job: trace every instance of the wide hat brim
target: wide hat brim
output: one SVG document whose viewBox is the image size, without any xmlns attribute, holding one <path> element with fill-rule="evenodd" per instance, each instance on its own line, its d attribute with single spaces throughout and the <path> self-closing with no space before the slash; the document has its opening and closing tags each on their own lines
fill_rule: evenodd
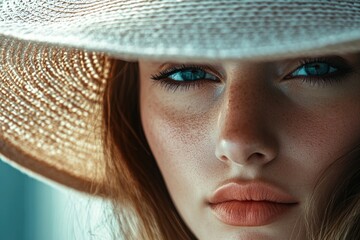
<svg viewBox="0 0 360 240">
<path fill-rule="evenodd" d="M 360 50 L 360 1 L 334 1 L 330 0 L 308 1 L 292 1 L 288 0 L 274 1 L 230 1 L 226 0 L 212 1 L 156 1 L 134 0 L 50 1 L 42 0 L 38 1 L 2 0 L 0 12 L 0 124 L 0 157 L 20 167 L 65 185 L 87 192 L 93 192 L 91 186 L 101 186 L 105 174 L 101 143 L 101 128 L 102 94 L 110 75 L 113 58 L 135 61 L 140 58 L 145 58 L 168 61 L 262 60 L 355 52 Z"/>
<path fill-rule="evenodd" d="M 111 61 L 105 54 L 88 52 L 81 50 L 49 47 L 42 44 L 30 43 L 7 38 L 2 38 L 0 45 L 1 52 L 0 64 L 0 158 L 35 177 L 43 177 L 57 183 L 87 192 L 103 192 L 102 184 L 104 175 L 104 170 L 101 135 L 102 96 L 106 82 L 110 75 L 111 67 Z"/>
</svg>

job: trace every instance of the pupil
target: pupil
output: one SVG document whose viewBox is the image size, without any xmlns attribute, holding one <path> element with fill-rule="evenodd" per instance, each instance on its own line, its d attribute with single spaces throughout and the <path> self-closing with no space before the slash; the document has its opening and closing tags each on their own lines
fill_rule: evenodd
<svg viewBox="0 0 360 240">
<path fill-rule="evenodd" d="M 320 63 L 313 63 L 305 66 L 305 70 L 308 75 L 324 75 L 328 73 L 329 71 L 329 66 L 328 64 Z"/>
<path fill-rule="evenodd" d="M 188 81 L 201 79 L 205 78 L 205 72 L 201 70 L 193 69 L 194 70 L 190 70 L 182 71 L 181 73 L 181 77 L 185 80 L 183 81 Z"/>
</svg>

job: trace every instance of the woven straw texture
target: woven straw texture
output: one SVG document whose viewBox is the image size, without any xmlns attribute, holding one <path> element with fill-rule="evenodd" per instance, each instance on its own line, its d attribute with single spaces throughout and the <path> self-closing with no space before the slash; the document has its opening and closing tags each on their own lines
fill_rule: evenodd
<svg viewBox="0 0 360 240">
<path fill-rule="evenodd" d="M 210 0 L 187 1 L 183 0 L 63 0 L 59 1 L 41 0 L 0 0 L 0 157 L 17 166 L 76 189 L 91 192 L 90 186 L 92 182 L 101 184 L 104 174 L 100 135 L 102 96 L 106 82 L 109 77 L 113 57 L 129 60 L 144 58 L 167 60 L 205 61 L 218 60 L 261 60 L 308 55 L 341 53 L 360 50 L 360 0 L 354 1 L 315 0 L 311 1 L 291 0 L 270 1 L 266 0 Z"/>
<path fill-rule="evenodd" d="M 286 57 L 317 52 L 352 51 L 355 47 L 351 44 L 344 45 L 345 42 L 359 41 L 360 33 L 360 2 L 344 0 L 339 1 L 329 0 L 278 0 L 274 1 L 264 0 L 206 0 L 189 1 L 181 0 L 74 0 L 51 1 L 47 0 L 26 1 L 20 0 L 3 0 L 0 15 L 0 33 L 20 38 L 73 46 L 90 50 L 103 51 L 120 58 L 135 59 L 141 57 L 179 59 L 226 59 L 280 57 Z"/>
<path fill-rule="evenodd" d="M 103 54 L 98 54 L 76 50 L 69 50 L 35 44 L 24 43 L 10 39 L 6 39 L 0 42 L 0 148 L 0 157 L 14 161 L 21 167 L 27 169 L 65 185 L 84 191 L 90 191 L 91 183 L 100 183 L 103 175 L 102 155 L 100 137 L 101 115 L 101 97 L 111 67 L 110 60 Z"/>
</svg>

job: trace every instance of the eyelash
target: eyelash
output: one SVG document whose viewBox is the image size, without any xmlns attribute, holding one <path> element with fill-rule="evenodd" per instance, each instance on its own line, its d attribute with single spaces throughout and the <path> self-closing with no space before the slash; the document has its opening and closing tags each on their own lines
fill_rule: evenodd
<svg viewBox="0 0 360 240">
<path fill-rule="evenodd" d="M 167 90 L 175 91 L 179 89 L 182 90 L 188 90 L 191 88 L 197 88 L 202 86 L 205 82 L 209 82 L 216 83 L 221 82 L 220 78 L 212 72 L 215 72 L 212 67 L 205 65 L 206 66 L 196 65 L 191 64 L 189 65 L 183 64 L 181 65 L 175 66 L 159 72 L 159 73 L 150 76 L 157 83 L 158 83 Z M 350 67 L 346 66 L 343 64 L 336 64 L 330 63 L 329 58 L 315 58 L 311 59 L 303 59 L 298 62 L 297 66 L 294 71 L 287 75 L 283 78 L 285 81 L 293 79 L 300 79 L 302 82 L 313 85 L 311 86 L 325 87 L 334 83 L 341 82 L 343 76 L 350 71 Z M 302 67 L 304 67 L 308 64 L 312 64 L 313 63 L 323 63 L 327 64 L 331 67 L 336 68 L 336 72 L 328 74 L 324 76 L 290 76 L 295 72 Z M 181 71 L 185 71 L 187 70 L 198 70 L 206 72 L 216 76 L 217 80 L 202 79 L 191 81 L 178 81 L 167 78 L 173 74 Z"/>
<path fill-rule="evenodd" d="M 314 58 L 310 59 L 303 59 L 298 62 L 297 66 L 294 71 L 291 72 L 291 73 L 284 77 L 284 80 L 299 79 L 303 82 L 309 84 L 313 85 L 311 86 L 325 87 L 334 83 L 339 83 L 343 79 L 344 75 L 350 72 L 351 68 L 344 62 L 340 64 L 338 63 L 332 63 L 329 58 Z M 289 77 L 289 76 L 302 67 L 303 67 L 308 64 L 313 64 L 315 63 L 324 63 L 332 67 L 336 68 L 336 72 L 332 73 L 322 76 L 307 76 Z"/>
<path fill-rule="evenodd" d="M 217 75 L 218 81 L 205 79 L 201 79 L 192 81 L 184 82 L 172 80 L 167 77 L 169 76 L 180 71 L 193 70 L 198 70 L 206 72 L 211 72 L 211 74 L 215 76 L 214 72 L 215 72 L 213 68 L 211 66 L 205 65 L 204 66 L 191 64 L 183 64 L 181 65 L 175 66 L 158 72 L 157 74 L 151 75 L 151 79 L 155 80 L 155 83 L 158 83 L 167 90 L 171 90 L 175 92 L 177 90 L 180 88 L 182 90 L 188 90 L 192 88 L 196 88 L 201 87 L 205 82 L 209 82 L 216 83 L 221 81 Z"/>
</svg>

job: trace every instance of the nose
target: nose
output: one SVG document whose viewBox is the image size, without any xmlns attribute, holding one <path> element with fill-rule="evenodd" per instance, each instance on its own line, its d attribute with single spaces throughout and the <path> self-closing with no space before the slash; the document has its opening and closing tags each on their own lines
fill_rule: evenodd
<svg viewBox="0 0 360 240">
<path fill-rule="evenodd" d="M 234 163 L 238 165 L 264 165 L 275 159 L 278 154 L 278 142 L 271 126 L 271 120 L 268 118 L 273 109 L 269 109 L 270 106 L 268 89 L 252 79 L 251 80 L 235 84 L 231 83 L 225 91 L 219 111 L 217 123 L 217 131 L 216 148 L 215 153 L 217 158 L 222 161 L 228 163 Z"/>
</svg>

